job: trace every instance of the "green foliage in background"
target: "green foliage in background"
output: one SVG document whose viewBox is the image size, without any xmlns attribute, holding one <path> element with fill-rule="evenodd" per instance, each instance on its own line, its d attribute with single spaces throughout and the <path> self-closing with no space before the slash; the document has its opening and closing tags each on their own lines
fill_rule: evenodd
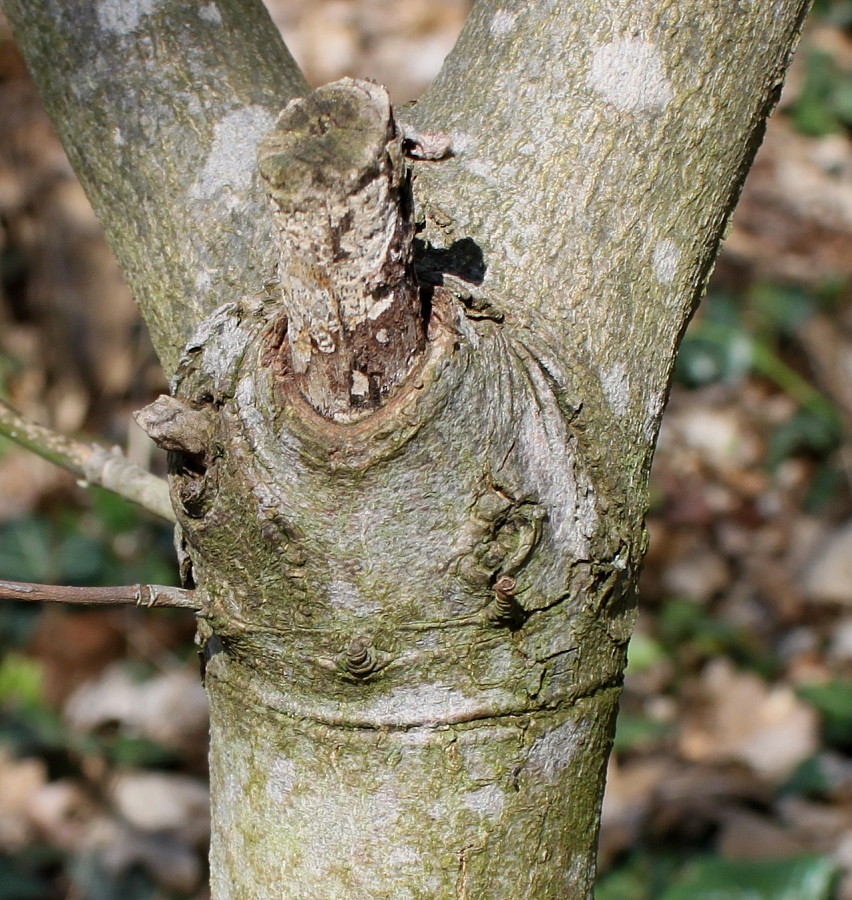
<svg viewBox="0 0 852 900">
<path fill-rule="evenodd" d="M 771 471 L 793 456 L 804 455 L 818 461 L 805 502 L 807 511 L 817 511 L 832 501 L 843 478 L 843 465 L 836 457 L 842 442 L 842 422 L 838 408 L 812 384 L 806 367 L 800 372 L 788 359 L 798 359 L 796 332 L 814 313 L 830 310 L 837 298 L 838 286 L 833 286 L 816 295 L 798 287 L 773 284 L 756 284 L 740 294 L 713 290 L 705 300 L 700 313 L 687 330 L 677 360 L 674 378 L 686 387 L 696 388 L 715 383 L 739 386 L 749 377 L 760 376 L 796 402 L 792 414 L 775 426 L 768 438 L 764 462 Z"/>
<path fill-rule="evenodd" d="M 101 585 L 139 583 L 175 584 L 177 576 L 171 530 L 108 491 L 92 489 L 86 493 L 86 508 L 65 506 L 0 523 L 0 578 L 48 583 Z M 177 769 L 183 762 L 175 752 L 141 736 L 110 729 L 97 733 L 78 733 L 68 730 L 59 711 L 45 701 L 41 663 L 24 652 L 43 610 L 39 605 L 22 602 L 5 604 L 0 611 L 0 750 L 19 758 L 37 757 L 46 763 L 50 778 L 72 777 L 86 783 L 86 769 L 137 768 Z M 122 898 L 126 900 L 174 900 L 153 886 L 150 876 L 135 868 L 122 875 L 93 870 L 93 859 L 68 859 L 60 849 L 35 842 L 12 855 L 0 854 L 0 900 L 56 900 L 59 882 L 66 885 L 69 872 L 79 895 L 91 900 Z M 175 616 L 172 610 L 151 610 L 143 615 Z M 88 615 L 89 611 L 81 610 L 76 615 Z"/>
<path fill-rule="evenodd" d="M 105 490 L 92 487 L 89 492 L 89 508 L 83 510 L 65 507 L 50 514 L 34 514 L 0 524 L 0 576 L 13 580 L 60 584 L 99 585 L 141 583 L 175 583 L 176 573 L 170 528 L 137 511 L 132 504 Z"/>
<path fill-rule="evenodd" d="M 48 874 L 59 869 L 61 862 L 61 854 L 58 850 L 42 845 L 27 848 L 13 857 L 0 853 L 0 900 L 55 900 L 56 894 Z"/>
<path fill-rule="evenodd" d="M 690 862 L 672 886 L 661 895 L 659 900 L 832 900 L 832 888 L 837 870 L 835 865 L 824 857 L 810 856 L 793 859 L 750 861 L 728 860 L 717 857 L 710 857 Z"/>
<path fill-rule="evenodd" d="M 799 95 L 789 111 L 794 126 L 800 133 L 814 137 L 821 137 L 834 133 L 841 133 L 852 128 L 852 70 L 841 67 L 832 54 L 818 48 L 811 48 L 805 59 L 805 80 Z"/>
<path fill-rule="evenodd" d="M 715 615 L 713 610 L 705 604 L 688 598 L 677 597 L 667 601 L 660 610 L 655 621 L 660 640 L 669 659 L 673 660 L 682 672 L 695 671 L 705 662 L 715 657 L 727 657 L 739 665 L 753 670 L 766 677 L 776 674 L 777 664 L 763 647 L 754 631 L 742 624 Z"/>
<path fill-rule="evenodd" d="M 835 680 L 819 684 L 802 685 L 797 689 L 798 695 L 815 707 L 821 717 L 823 739 L 828 746 L 846 753 L 852 752 L 852 680 Z"/>
<path fill-rule="evenodd" d="M 814 0 L 812 11 L 812 16 L 824 24 L 843 29 L 852 28 L 852 0 Z"/>
<path fill-rule="evenodd" d="M 833 900 L 833 888 L 837 873 L 837 866 L 825 857 L 813 856 L 773 860 L 730 860 L 715 856 L 708 856 L 679 864 L 668 854 L 635 853 L 619 867 L 599 881 L 594 900 Z"/>
<path fill-rule="evenodd" d="M 823 451 L 839 442 L 839 415 L 835 406 L 783 358 L 783 350 L 789 350 L 798 328 L 832 297 L 817 297 L 798 287 L 765 284 L 753 286 L 738 296 L 725 291 L 712 291 L 704 301 L 701 313 L 693 322 L 685 335 L 678 357 L 675 378 L 689 388 L 717 382 L 738 385 L 751 375 L 762 376 L 788 395 L 820 425 L 820 433 L 814 437 L 816 450 Z"/>
</svg>

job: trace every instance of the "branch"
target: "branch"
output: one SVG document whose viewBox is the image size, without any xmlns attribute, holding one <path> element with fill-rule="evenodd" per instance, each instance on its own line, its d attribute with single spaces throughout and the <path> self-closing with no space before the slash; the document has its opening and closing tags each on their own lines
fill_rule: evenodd
<svg viewBox="0 0 852 900">
<path fill-rule="evenodd" d="M 109 587 L 86 587 L 60 586 L 0 580 L 0 601 L 16 600 L 60 603 L 114 605 L 133 604 L 139 606 L 181 608 L 199 610 L 194 591 L 169 586 L 140 584 Z"/>
<path fill-rule="evenodd" d="M 151 513 L 172 522 L 176 519 L 170 501 L 167 482 L 130 462 L 120 452 L 108 450 L 97 445 L 78 442 L 24 418 L 4 402 L 0 400 L 0 433 L 55 464 L 69 470 L 77 477 L 111 491 L 139 505 Z"/>
<path fill-rule="evenodd" d="M 201 319 L 225 302 L 258 290 L 274 274 L 275 248 L 263 194 L 255 170 L 255 144 L 288 101 L 309 89 L 260 0 L 218 0 L 214 3 L 178 0 L 158 4 L 119 0 L 4 0 L 3 7 L 50 115 L 147 322 L 155 348 L 168 375 L 173 373 L 181 350 Z"/>
<path fill-rule="evenodd" d="M 352 421 L 377 408 L 412 369 L 424 345 L 421 299 L 413 268 L 411 194 L 403 157 L 403 136 L 395 121 L 386 90 L 370 82 L 342 79 L 289 104 L 270 133 L 259 144 L 259 168 L 269 194 L 279 238 L 279 276 L 283 314 L 266 358 L 283 374 L 290 374 L 309 403 L 319 412 L 340 422 Z"/>
<path fill-rule="evenodd" d="M 567 359 L 569 368 L 583 361 L 591 374 L 580 398 L 591 409 L 600 390 L 611 422 L 626 431 L 619 445 L 649 445 L 655 436 L 678 340 L 714 261 L 722 233 L 782 82 L 809 0 L 692 0 L 675 4 L 646 0 L 605 0 L 599 3 L 478 0 L 459 40 L 432 87 L 407 114 L 420 130 L 450 132 L 454 157 L 437 168 L 425 162 L 416 166 L 415 192 L 426 216 L 425 241 L 444 250 L 446 274 L 467 270 L 468 290 L 479 290 L 478 304 L 508 313 L 504 321 L 528 327 L 554 348 L 543 364 L 550 373 Z M 473 246 L 479 250 L 474 266 L 461 255 Z M 613 429 L 604 424 L 598 430 L 605 445 Z"/>
</svg>

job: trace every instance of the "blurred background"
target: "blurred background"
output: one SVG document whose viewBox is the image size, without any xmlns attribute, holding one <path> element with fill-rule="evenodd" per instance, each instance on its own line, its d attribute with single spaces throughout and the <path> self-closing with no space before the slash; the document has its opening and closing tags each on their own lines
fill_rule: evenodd
<svg viewBox="0 0 852 900">
<path fill-rule="evenodd" d="M 822 0 L 816 5 L 779 107 L 747 183 L 708 294 L 684 341 L 654 467 L 649 528 L 651 540 L 604 809 L 597 900 L 737 900 L 852 900 L 852 0 Z M 203 900 L 206 896 L 206 707 L 192 642 L 194 619 L 176 611 L 100 610 L 5 604 L 0 611 L 0 900 Z M 163 461 L 129 416 L 166 387 L 146 334 L 0 15 L 0 394 L 25 414 L 62 431 L 119 445 L 137 462 L 162 472 Z M 105 492 L 79 487 L 70 476 L 0 438 L 0 578 L 70 584 L 177 583 L 170 529 Z M 438 70 L 468 12 L 468 0 L 269 0 L 268 6 L 302 68 L 314 85 L 351 74 L 386 82 L 398 103 L 418 95 Z"/>
</svg>

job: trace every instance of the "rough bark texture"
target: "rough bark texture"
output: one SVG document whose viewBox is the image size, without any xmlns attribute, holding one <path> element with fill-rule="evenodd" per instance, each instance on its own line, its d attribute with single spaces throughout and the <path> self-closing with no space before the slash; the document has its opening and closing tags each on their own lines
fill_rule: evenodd
<svg viewBox="0 0 852 900">
<path fill-rule="evenodd" d="M 581 418 L 615 478 L 622 478 L 633 511 L 645 509 L 644 486 L 679 338 L 707 282 L 723 232 L 781 86 L 808 2 L 804 0 L 655 0 L 592 2 L 480 0 L 437 80 L 407 116 L 422 129 L 441 129 L 452 136 L 454 158 L 444 165 L 419 167 L 414 187 L 425 225 L 424 244 L 435 249 L 436 269 L 469 303 L 499 308 L 514 325 L 537 334 L 541 355 L 571 373 L 556 375 L 558 382 L 571 385 L 584 408 Z"/>
<path fill-rule="evenodd" d="M 623 531 L 604 514 L 611 497 L 569 424 L 574 412 L 554 394 L 546 372 L 520 340 L 492 321 L 471 324 L 445 296 L 436 299 L 428 355 L 412 379 L 381 411 L 354 425 L 340 425 L 285 397 L 277 371 L 263 365 L 267 331 L 278 301 L 260 298 L 225 307 L 203 327 L 178 372 L 176 394 L 190 409 L 207 411 L 216 428 L 204 454 L 173 454 L 172 491 L 195 581 L 202 595 L 204 652 L 215 725 L 211 761 L 215 811 L 216 897 L 275 896 L 307 898 L 355 896 L 368 890 L 381 897 L 562 897 L 568 884 L 587 885 L 593 868 L 597 810 L 625 646 L 633 616 L 632 586 L 642 530 Z M 520 847 L 537 855 L 527 894 L 517 894 Z M 358 833 L 363 852 L 351 851 Z"/>
<path fill-rule="evenodd" d="M 724 225 L 778 89 L 806 6 L 804 0 L 613 0 L 602 2 L 481 0 L 440 78 L 408 116 L 425 132 L 448 132 L 453 156 L 414 164 L 419 240 L 414 264 L 431 302 L 428 341 L 413 369 L 381 407 L 353 423 L 336 421 L 268 351 L 292 294 L 256 293 L 251 269 L 229 304 L 214 292 L 188 315 L 208 314 L 188 344 L 173 382 L 174 401 L 162 402 L 149 417 L 158 441 L 171 448 L 171 493 L 202 611 L 200 632 L 212 709 L 213 888 L 216 899 L 253 897 L 511 900 L 591 897 L 597 818 L 642 553 L 646 476 L 678 338 L 706 279 Z M 184 326 L 160 332 L 168 362 L 185 336 Z M 174 254 L 194 239 L 176 233 Z M 143 232 L 131 256 L 149 247 Z"/>
<path fill-rule="evenodd" d="M 279 237 L 279 284 L 283 309 L 269 345 L 279 369 L 292 375 L 301 393 L 316 410 L 339 421 L 353 421 L 378 407 L 409 372 L 423 347 L 424 332 L 419 289 L 414 274 L 412 248 L 413 229 L 411 188 L 403 159 L 403 138 L 394 120 L 387 92 L 378 85 L 346 79 L 291 102 L 258 148 L 259 168 L 268 190 Z"/>
</svg>

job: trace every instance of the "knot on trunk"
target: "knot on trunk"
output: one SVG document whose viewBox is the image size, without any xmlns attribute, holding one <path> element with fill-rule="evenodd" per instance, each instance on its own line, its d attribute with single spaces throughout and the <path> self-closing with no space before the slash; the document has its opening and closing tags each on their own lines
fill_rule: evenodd
<svg viewBox="0 0 852 900">
<path fill-rule="evenodd" d="M 203 455 L 207 450 L 210 440 L 210 417 L 207 411 L 194 409 L 182 400 L 166 395 L 160 395 L 157 400 L 142 409 L 135 412 L 134 417 L 138 424 L 158 446 L 167 451 L 180 452 L 193 456 Z"/>
</svg>

